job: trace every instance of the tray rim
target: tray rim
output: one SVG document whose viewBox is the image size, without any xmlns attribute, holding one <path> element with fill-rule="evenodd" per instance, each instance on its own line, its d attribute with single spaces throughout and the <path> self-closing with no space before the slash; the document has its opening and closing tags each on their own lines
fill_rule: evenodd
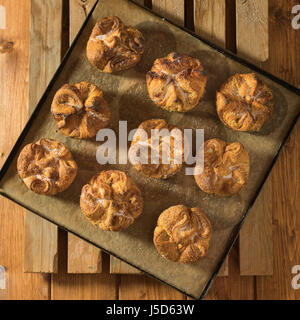
<svg viewBox="0 0 300 320">
<path fill-rule="evenodd" d="M 196 300 L 200 300 L 204 298 L 208 292 L 229 252 L 238 236 L 240 230 L 244 223 L 260 192 L 271 172 L 281 152 L 296 124 L 300 117 L 300 110 L 288 130 L 263 179 L 251 201 L 242 218 L 232 231 L 223 255 L 217 265 L 215 270 L 205 286 L 200 296 L 196 297 L 186 292 L 148 272 L 130 262 L 107 250 L 78 234 L 65 227 L 58 224 L 48 218 L 43 216 L 39 213 L 29 208 L 17 200 L 6 194 L 4 190 L 0 188 L 0 194 L 27 210 L 56 225 L 62 229 L 73 234 L 109 254 L 139 270 L 157 280 Z M 6 173 L 12 162 L 19 148 L 23 142 L 33 122 L 37 116 L 42 106 L 60 73 L 65 65 L 75 46 L 100 0 L 96 0 L 95 3 L 80 29 L 53 76 L 19 136 L 0 170 L 0 182 Z M 213 43 L 203 38 L 192 31 L 171 21 L 167 18 L 138 3 L 133 0 L 125 0 L 145 10 L 198 39 L 210 47 L 228 58 L 237 62 L 247 67 L 257 73 L 284 87 L 288 90 L 300 96 L 300 89 L 249 62 L 226 49 L 224 49 Z"/>
</svg>

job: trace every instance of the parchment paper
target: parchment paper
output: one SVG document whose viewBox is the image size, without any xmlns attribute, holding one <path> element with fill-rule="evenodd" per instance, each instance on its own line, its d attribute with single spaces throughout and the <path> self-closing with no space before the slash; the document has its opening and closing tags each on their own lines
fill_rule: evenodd
<svg viewBox="0 0 300 320">
<path fill-rule="evenodd" d="M 262 77 L 273 91 L 275 99 L 274 113 L 270 122 L 265 125 L 260 133 L 239 133 L 225 127 L 218 119 L 215 108 L 215 93 L 222 83 L 230 76 L 236 73 L 251 72 L 248 68 L 222 55 L 197 39 L 176 27 L 127 1 L 111 0 L 101 0 L 80 37 L 65 66 L 56 81 L 24 141 L 21 147 L 44 136 L 55 139 L 67 144 L 79 166 L 78 175 L 69 189 L 56 196 L 42 196 L 29 191 L 17 175 L 16 166 L 17 154 L 0 184 L 1 192 L 44 217 L 88 240 L 195 298 L 199 298 L 221 259 L 235 226 L 240 222 L 265 175 L 271 163 L 300 108 L 300 97 L 280 85 Z M 165 181 L 145 177 L 130 165 L 110 165 L 100 166 L 96 160 L 96 151 L 100 143 L 94 140 L 82 141 L 63 136 L 59 131 L 50 111 L 51 102 L 56 91 L 65 83 L 76 83 L 84 80 L 94 83 L 104 91 L 104 95 L 110 106 L 112 117 L 110 127 L 118 132 L 118 120 L 128 120 L 128 131 L 137 127 L 142 121 L 153 118 L 162 118 L 182 129 L 187 128 L 204 128 L 206 139 L 217 137 L 227 141 L 239 141 L 248 149 L 251 161 L 250 180 L 238 195 L 230 197 L 219 197 L 203 193 L 197 186 L 192 176 L 186 176 L 183 169 L 180 173 Z M 121 232 L 102 231 L 89 223 L 81 213 L 79 202 L 81 188 L 94 175 L 102 169 L 115 168 L 126 171 L 142 190 L 145 204 L 143 213 L 131 227 Z M 171 113 L 163 110 L 155 105 L 148 96 L 145 80 L 145 74 L 151 67 L 156 58 L 165 56 L 172 51 L 186 53 L 200 59 L 208 76 L 208 82 L 205 96 L 198 106 L 188 113 Z M 214 231 L 208 256 L 193 264 L 181 265 L 162 258 L 157 252 L 152 242 L 153 232 L 159 215 L 164 209 L 177 204 L 184 204 L 190 207 L 200 207 L 205 211 L 211 220 Z M 145 53 L 140 63 L 132 69 L 114 75 L 102 73 L 90 65 L 86 57 L 85 48 L 90 33 L 97 19 L 110 15 L 117 15 L 127 24 L 137 27 L 144 35 L 146 42 Z"/>
</svg>

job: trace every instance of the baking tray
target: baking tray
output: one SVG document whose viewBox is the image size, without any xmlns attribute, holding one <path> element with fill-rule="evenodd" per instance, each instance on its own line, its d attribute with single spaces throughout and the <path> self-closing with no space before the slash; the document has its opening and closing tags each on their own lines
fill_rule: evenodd
<svg viewBox="0 0 300 320">
<path fill-rule="evenodd" d="M 204 297 L 238 234 L 241 227 L 261 188 L 277 158 L 280 151 L 300 115 L 300 90 L 206 41 L 189 31 L 177 26 L 130 1 L 102 0 L 95 5 L 63 60 L 8 157 L 0 173 L 0 193 L 25 208 L 89 242 L 148 274 L 170 285 L 187 295 L 197 299 Z M 83 80 L 90 81 L 103 89 L 104 95 L 110 106 L 112 117 L 110 127 L 118 131 L 118 120 L 128 120 L 128 131 L 137 127 L 141 121 L 153 118 L 163 118 L 180 128 L 202 128 L 205 132 L 205 139 L 216 137 L 228 141 L 238 141 L 244 144 L 250 153 L 251 165 L 249 181 L 239 194 L 224 198 L 205 194 L 198 188 L 192 176 L 185 176 L 184 170 L 170 179 L 162 181 L 145 177 L 134 169 L 131 165 L 110 165 L 100 166 L 96 160 L 96 149 L 101 144 L 93 139 L 81 141 L 64 136 L 60 133 L 50 111 L 51 102 L 56 91 L 65 83 L 75 83 Z M 97 172 L 109 168 L 125 170 L 139 186 L 143 194 L 145 204 L 143 213 L 132 226 L 122 232 L 112 232 L 100 230 L 88 222 L 81 213 L 79 205 L 80 188 Z M 171 50 L 189 54 L 200 59 L 208 76 L 208 82 L 205 96 L 198 106 L 188 113 L 170 113 L 154 105 L 148 96 L 145 80 L 145 74 L 151 67 L 154 59 L 167 55 Z M 211 220 L 214 231 L 208 255 L 194 264 L 181 265 L 164 259 L 156 252 L 152 242 L 153 231 L 158 217 L 162 210 L 177 204 L 184 204 L 190 207 L 197 206 L 203 209 Z M 258 72 L 274 93 L 275 101 L 274 113 L 271 120 L 264 126 L 260 133 L 240 133 L 225 127 L 218 119 L 215 108 L 215 92 L 231 74 L 253 71 Z M 49 197 L 38 195 L 28 190 L 17 175 L 16 166 L 17 157 L 22 147 L 42 137 L 49 137 L 63 142 L 70 148 L 79 166 L 78 175 L 69 189 L 58 195 Z M 135 26 L 144 34 L 146 41 L 145 53 L 139 64 L 133 68 L 114 75 L 102 73 L 89 64 L 86 58 L 85 49 L 90 32 L 98 19 L 110 15 L 117 15 L 127 24 Z"/>
</svg>

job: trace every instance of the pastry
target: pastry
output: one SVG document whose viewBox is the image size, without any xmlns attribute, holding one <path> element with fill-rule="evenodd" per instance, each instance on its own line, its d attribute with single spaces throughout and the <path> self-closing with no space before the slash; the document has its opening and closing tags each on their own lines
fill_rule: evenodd
<svg viewBox="0 0 300 320">
<path fill-rule="evenodd" d="M 214 194 L 221 196 L 229 196 L 239 192 L 246 183 L 249 175 L 249 156 L 247 151 L 242 144 L 238 142 L 228 143 L 219 139 L 206 140 L 204 144 L 204 167 L 202 173 L 196 166 L 195 171 L 195 179 L 197 184 L 201 190 L 207 193 Z"/>
<path fill-rule="evenodd" d="M 167 55 L 167 57 L 156 59 L 153 66 L 146 76 L 146 80 L 149 94 L 154 103 L 163 108 L 169 111 L 185 112 L 193 109 L 204 95 L 207 79 L 202 66 L 199 60 L 184 54 L 173 52 Z"/>
<path fill-rule="evenodd" d="M 110 118 L 110 112 L 109 107 L 103 96 L 103 92 L 96 86 L 90 83 L 84 81 L 76 84 L 64 84 L 56 93 L 53 100 L 51 110 L 60 130 L 63 134 L 74 138 L 83 139 L 91 138 L 95 136 L 99 130 L 105 128 L 109 124 Z"/>
<path fill-rule="evenodd" d="M 212 235 L 212 228 L 209 220 L 202 210 L 198 208 L 188 208 L 183 205 L 176 205 L 167 209 L 161 213 L 158 219 L 153 238 L 154 244 L 158 252 L 164 257 L 170 260 L 181 263 L 190 263 L 198 260 L 206 255 L 209 247 L 209 243 Z"/>
<path fill-rule="evenodd" d="M 147 120 L 141 123 L 133 138 L 129 152 L 129 158 L 135 169 L 150 177 L 166 179 L 180 171 L 184 158 L 184 153 L 183 136 L 182 131 L 172 125 L 168 125 L 166 121 L 162 119 L 150 119 L 152 120 Z M 167 134 L 163 137 L 159 137 L 159 130 L 162 134 L 164 129 L 168 130 Z M 174 141 L 177 136 L 178 138 L 177 142 Z M 158 131 L 151 131 L 156 129 Z"/>
<path fill-rule="evenodd" d="M 143 201 L 140 189 L 137 186 L 124 172 L 116 170 L 101 171 L 100 173 L 92 178 L 89 183 L 83 186 L 80 198 L 80 206 L 83 213 L 90 222 L 104 230 L 117 231 L 129 227 L 142 212 L 143 208 Z"/>
<path fill-rule="evenodd" d="M 99 20 L 94 27 L 87 43 L 87 57 L 91 64 L 93 65 L 103 72 L 111 73 L 131 68 L 139 62 L 144 51 L 144 38 L 140 31 L 132 27 L 125 25 L 121 20 L 121 19 L 115 16 L 110 16 Z"/>
<path fill-rule="evenodd" d="M 249 74 L 237 74 L 228 79 L 221 87 L 217 94 L 216 104 L 217 106 L 217 112 L 219 117 L 224 124 L 233 129 L 239 131 L 259 131 L 266 121 L 267 122 L 271 116 L 273 109 L 273 97 L 272 93 L 266 84 L 261 79 L 260 80 L 254 72 Z"/>
<path fill-rule="evenodd" d="M 31 143 L 25 146 L 20 153 L 17 162 L 18 173 L 27 187 L 29 189 L 39 194 L 54 195 L 67 189 L 71 184 L 75 178 L 77 173 L 77 165 L 73 158 L 71 153 L 67 147 L 63 143 L 50 139 L 42 138 L 35 143 Z"/>
</svg>

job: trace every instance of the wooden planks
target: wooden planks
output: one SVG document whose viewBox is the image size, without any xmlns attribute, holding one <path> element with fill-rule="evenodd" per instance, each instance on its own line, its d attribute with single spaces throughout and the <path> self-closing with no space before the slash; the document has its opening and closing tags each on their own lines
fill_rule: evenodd
<svg viewBox="0 0 300 320">
<path fill-rule="evenodd" d="M 226 5 L 225 0 L 217 0 L 213 1 L 207 0 L 194 0 L 194 23 L 195 33 L 196 33 L 209 40 L 220 45 L 220 46 L 225 47 L 226 41 Z M 228 258 L 226 258 L 217 276 L 228 276 Z"/>
<path fill-rule="evenodd" d="M 240 245 L 240 275 L 271 275 L 273 272 L 273 249 L 272 226 L 272 215 L 269 209 L 270 202 L 266 201 L 263 192 L 255 203 L 240 233 L 239 243 Z M 269 50 L 268 35 L 268 1 L 264 0 L 248 1 L 244 1 L 236 0 L 236 32 L 237 54 L 255 62 L 259 64 L 267 59 Z"/>
<path fill-rule="evenodd" d="M 79 274 L 52 274 L 51 291 L 51 299 L 54 300 L 117 300 L 117 288 L 116 279 L 114 275 L 106 274 L 87 274 L 83 275 Z"/>
<path fill-rule="evenodd" d="M 25 218 L 25 224 L 24 228 L 25 232 L 24 247 L 24 272 L 29 272 L 50 273 L 57 272 L 57 262 L 58 258 L 57 245 L 57 227 L 49 222 L 45 220 L 30 212 L 26 211 Z"/>
<path fill-rule="evenodd" d="M 252 1 L 236 0 L 236 34 L 237 54 L 250 60 L 262 62 L 267 60 L 269 55 L 268 21 L 268 0 L 260 0 Z"/>
<path fill-rule="evenodd" d="M 264 199 L 269 202 L 268 211 L 273 214 L 273 222 L 272 226 L 273 230 L 274 248 L 274 272 L 272 277 L 256 277 L 257 299 L 277 299 L 300 300 L 300 290 L 294 290 L 291 284 L 291 280 L 295 275 L 292 274 L 292 267 L 299 264 L 300 250 L 300 228 L 299 210 L 300 174 L 299 166 L 300 152 L 299 142 L 300 136 L 300 123 L 299 120 L 296 126 L 282 152 L 269 178 L 264 187 L 263 193 Z"/>
<path fill-rule="evenodd" d="M 67 259 L 66 255 L 62 256 L 61 255 L 62 254 L 66 253 L 68 244 L 67 233 L 65 232 L 59 232 L 59 250 L 60 256 L 58 268 L 58 273 L 51 275 L 51 300 L 112 300 L 117 299 L 117 276 L 108 274 L 108 257 L 103 254 L 105 257 L 103 265 L 103 270 L 101 274 L 67 274 Z"/>
<path fill-rule="evenodd" d="M 68 273 L 101 273 L 102 269 L 102 257 L 101 250 L 72 234 L 68 232 Z"/>
<path fill-rule="evenodd" d="M 1 4 L 6 10 L 6 21 L 5 28 L 0 28 L 0 40 L 4 40 L 13 42 L 13 50 L 5 54 L 0 54 L 0 110 L 1 114 L 0 121 L 0 165 L 1 167 L 10 150 L 25 124 L 28 114 L 28 81 L 29 47 L 30 35 L 29 31 L 30 23 L 30 1 L 6 0 L 2 0 Z M 4 198 L 0 196 L 0 265 L 6 268 L 5 277 L 5 289 L 0 289 L 0 300 L 9 299 L 49 299 L 49 279 L 40 274 L 23 274 L 24 226 L 24 209 Z"/>
<path fill-rule="evenodd" d="M 226 34 L 226 0 L 216 0 L 212 1 L 208 0 L 194 0 L 194 21 L 195 33 L 199 34 L 204 38 L 209 40 L 225 48 Z"/>
<path fill-rule="evenodd" d="M 43 2 L 36 0 L 31 0 L 31 7 L 30 50 L 29 95 L 29 114 L 32 112 L 37 103 L 58 66 L 60 62 L 61 38 L 61 27 L 62 3 L 58 1 L 54 0 Z M 49 222 L 29 212 L 26 212 L 25 221 L 25 239 L 24 262 L 24 272 L 57 272 L 57 227 Z"/>
<path fill-rule="evenodd" d="M 172 0 L 152 0 L 152 10 L 167 18 L 173 22 L 179 25 L 184 26 L 184 1 Z"/>
<path fill-rule="evenodd" d="M 150 277 L 142 275 L 138 277 L 131 275 L 122 275 L 119 286 L 119 300 L 181 300 L 185 299 L 185 296 L 176 290 Z"/>
<path fill-rule="evenodd" d="M 102 262 L 101 251 L 97 248 L 72 234 L 68 233 L 68 273 L 100 273 L 102 270 Z M 86 1 L 78 0 L 70 0 L 69 5 L 69 43 L 71 44 L 77 34 L 88 14 L 96 2 L 96 0 L 90 0 Z"/>
<path fill-rule="evenodd" d="M 96 0 L 69 0 L 69 39 L 70 44 L 71 44 L 78 32 L 90 11 L 93 7 L 96 2 Z"/>
<path fill-rule="evenodd" d="M 110 259 L 110 273 L 115 274 L 142 274 L 142 272 L 131 266 L 116 258 L 111 256 Z"/>
<path fill-rule="evenodd" d="M 259 196 L 251 210 L 240 233 L 239 243 L 240 245 L 240 275 L 273 275 L 273 247 L 272 224 L 272 213 L 270 210 L 271 203 L 266 199 L 264 192 Z M 267 184 L 263 189 L 267 190 L 268 186 Z"/>
<path fill-rule="evenodd" d="M 239 273 L 239 263 L 238 246 L 238 242 L 236 242 L 230 252 L 228 259 L 230 267 L 229 273 L 227 277 L 217 277 L 205 299 L 208 300 L 255 300 L 256 295 L 255 286 L 255 277 L 249 276 L 245 276 L 241 277 Z"/>
<path fill-rule="evenodd" d="M 257 299 L 300 299 L 300 290 L 294 290 L 291 285 L 293 275 L 291 271 L 294 265 L 299 265 L 300 253 L 300 221 L 299 216 L 300 200 L 299 196 L 300 192 L 300 173 L 299 169 L 300 151 L 300 124 L 299 120 L 287 143 L 283 149 L 262 191 L 265 202 L 269 203 L 267 209 L 272 215 L 272 219 L 274 254 L 274 272 L 272 277 L 257 277 L 256 281 L 257 295 Z M 269 0 L 269 26 L 270 48 L 269 59 L 261 65 L 266 70 L 291 83 L 296 86 L 300 87 L 300 57 L 299 53 L 300 41 L 300 35 L 299 30 L 294 30 L 291 26 L 291 21 L 295 15 L 291 14 L 291 9 L 295 5 L 295 1 L 291 0 Z"/>
</svg>

